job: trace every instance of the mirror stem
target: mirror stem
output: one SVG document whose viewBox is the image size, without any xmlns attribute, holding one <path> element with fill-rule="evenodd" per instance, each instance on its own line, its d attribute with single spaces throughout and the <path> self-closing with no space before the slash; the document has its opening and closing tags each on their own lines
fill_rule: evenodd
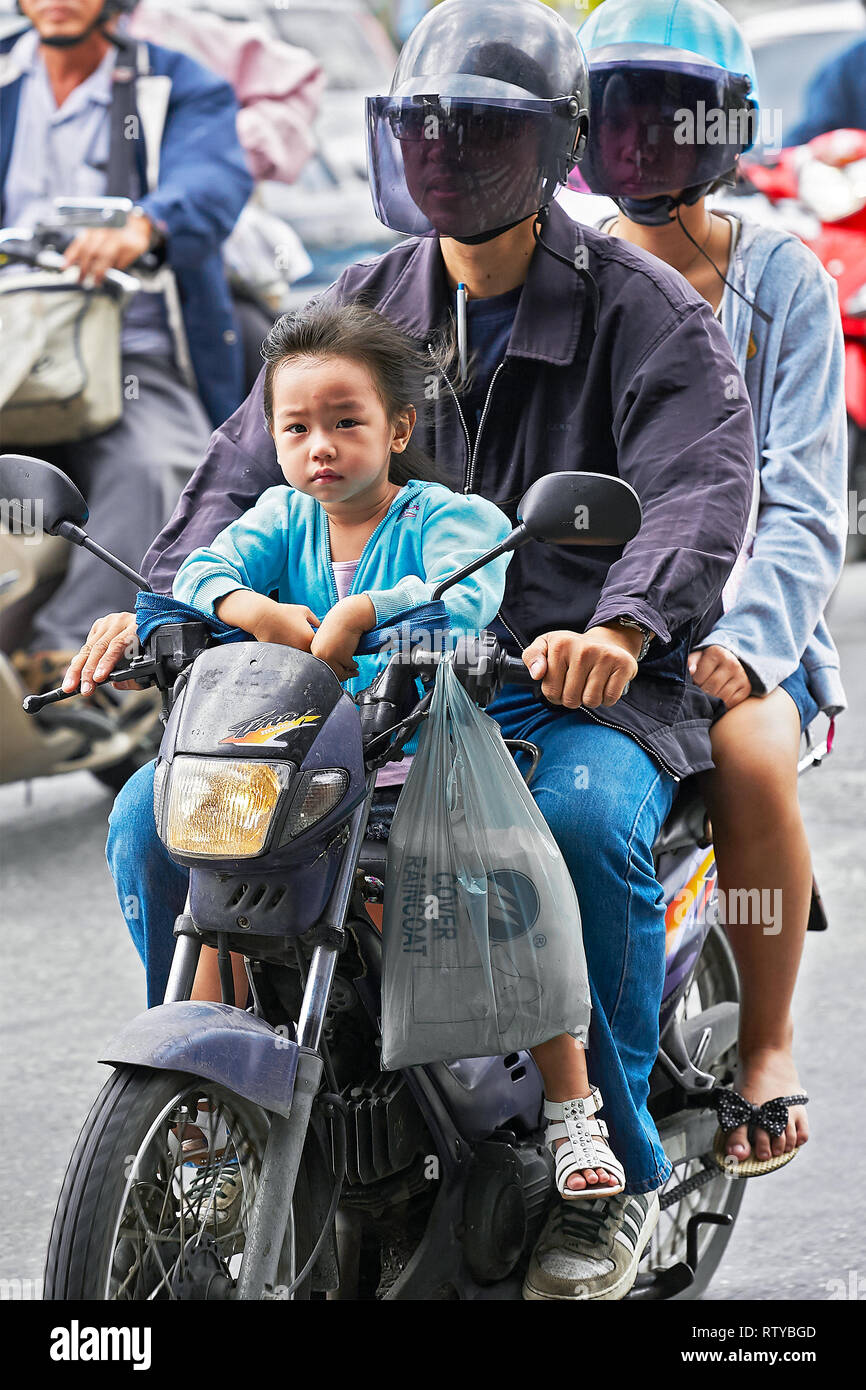
<svg viewBox="0 0 866 1390">
<path fill-rule="evenodd" d="M 84 548 L 111 566 L 116 571 L 135 584 L 138 588 L 151 593 L 151 587 L 142 575 L 115 557 L 96 542 L 84 531 L 72 522 L 62 521 L 56 527 L 53 533 Z"/>
<path fill-rule="evenodd" d="M 431 596 L 431 601 L 436 602 L 445 591 L 501 555 L 515 549 L 530 538 L 522 522 L 506 536 L 503 541 L 470 564 L 453 573 L 438 585 Z"/>
</svg>

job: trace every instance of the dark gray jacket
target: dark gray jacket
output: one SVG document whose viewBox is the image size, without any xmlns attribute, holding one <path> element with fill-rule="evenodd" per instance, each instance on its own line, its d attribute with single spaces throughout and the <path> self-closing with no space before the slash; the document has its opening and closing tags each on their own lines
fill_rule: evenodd
<svg viewBox="0 0 866 1390">
<path fill-rule="evenodd" d="M 495 373 L 473 452 L 451 387 L 443 382 L 424 438 L 446 483 L 490 498 L 513 518 L 517 501 L 533 480 L 553 470 L 585 469 L 621 476 L 637 490 L 645 513 L 640 533 L 624 548 L 586 551 L 531 542 L 514 556 L 508 571 L 503 617 L 525 640 L 555 629 L 577 630 L 628 613 L 658 634 L 626 698 L 593 715 L 630 733 L 678 778 L 711 765 L 708 727 L 723 706 L 700 693 L 687 676 L 687 653 L 718 609 L 718 598 L 738 553 L 748 517 L 754 466 L 752 417 L 746 391 L 725 335 L 705 301 L 663 263 L 593 229 L 575 224 L 554 204 L 543 237 L 569 264 L 537 247 L 530 264 L 505 358 Z M 214 434 L 207 456 L 189 482 L 171 519 L 144 558 L 145 572 L 156 590 L 168 593 L 178 565 L 282 478 L 264 421 L 261 377 L 245 402 Z M 329 293 L 369 303 L 420 343 L 429 342 L 446 322 L 453 301 L 436 239 L 408 239 L 377 259 L 349 267 Z M 576 258 L 589 269 L 598 288 L 598 323 L 594 324 L 592 287 L 572 268 Z"/>
</svg>

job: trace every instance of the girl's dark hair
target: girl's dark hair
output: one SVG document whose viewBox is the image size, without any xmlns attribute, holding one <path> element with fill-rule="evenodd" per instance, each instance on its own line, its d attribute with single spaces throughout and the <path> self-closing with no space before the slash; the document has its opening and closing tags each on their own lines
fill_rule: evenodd
<svg viewBox="0 0 866 1390">
<path fill-rule="evenodd" d="M 442 481 L 430 456 L 415 440 L 419 428 L 423 429 L 424 401 L 438 390 L 438 369 L 441 351 L 433 355 L 419 351 L 415 344 L 380 314 L 360 303 L 340 305 L 315 300 L 298 311 L 283 316 L 273 326 L 261 348 L 266 367 L 264 382 L 264 411 L 269 430 L 273 423 L 273 386 L 278 368 L 286 361 L 299 357 L 348 357 L 368 370 L 390 422 L 396 419 L 410 404 L 415 406 L 418 418 L 415 432 L 403 452 L 390 455 L 389 479 L 401 487 L 412 478 L 436 482 Z"/>
</svg>

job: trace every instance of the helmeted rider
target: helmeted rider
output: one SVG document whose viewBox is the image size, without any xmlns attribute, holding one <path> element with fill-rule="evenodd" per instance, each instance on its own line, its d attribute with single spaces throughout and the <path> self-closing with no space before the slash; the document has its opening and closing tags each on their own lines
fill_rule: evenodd
<svg viewBox="0 0 866 1390">
<path fill-rule="evenodd" d="M 715 771 L 705 779 L 718 865 L 719 900 L 741 979 L 740 1048 L 736 1092 L 717 1096 L 721 1125 L 713 1148 L 718 1165 L 737 1177 L 760 1176 L 791 1161 L 808 1136 L 804 1097 L 792 1056 L 792 997 L 809 917 L 812 886 L 810 856 L 796 790 L 801 731 L 822 711 L 832 718 L 845 707 L 838 656 L 823 614 L 843 567 L 847 527 L 844 349 L 835 284 L 800 239 L 707 207 L 707 194 L 733 179 L 737 160 L 758 135 L 759 99 L 753 56 L 733 16 L 714 0 L 607 0 L 579 30 L 591 64 L 592 135 L 581 172 L 592 190 L 613 197 L 621 213 L 602 224 L 606 231 L 655 254 L 682 273 L 710 304 L 726 332 L 746 382 L 754 416 L 757 469 L 748 537 L 734 574 L 689 659 L 694 680 L 728 709 L 711 731 Z M 756 914 L 735 910 L 741 902 L 768 904 L 773 917 Z"/>
<path fill-rule="evenodd" d="M 588 1055 L 603 1097 L 614 1150 L 626 1167 L 627 1191 L 618 1196 L 572 1201 L 580 1192 L 610 1184 L 581 1167 L 579 1129 L 564 1102 L 577 1099 L 573 1039 L 553 1038 L 533 1052 L 544 1079 L 561 1192 L 529 1269 L 527 1298 L 619 1300 L 628 1292 L 659 1214 L 658 1191 L 672 1170 L 647 1109 L 649 1073 L 656 1056 L 664 958 L 663 899 L 651 847 L 671 805 L 677 779 L 710 765 L 709 724 L 720 707 L 689 682 L 686 663 L 698 623 L 718 597 L 741 544 L 751 492 L 753 447 L 750 412 L 728 344 L 705 302 L 658 262 L 572 220 L 551 200 L 582 150 L 587 124 L 587 72 L 581 47 L 566 22 L 536 0 L 445 0 L 422 21 L 402 49 L 390 93 L 368 102 L 370 175 L 377 212 L 388 225 L 414 234 L 377 259 L 348 268 L 328 293 L 340 301 L 363 299 L 424 345 L 433 342 L 455 311 L 457 286 L 466 289 L 465 373 L 431 374 L 432 422 L 424 442 L 455 489 L 481 493 L 514 517 L 515 504 L 534 479 L 555 470 L 592 469 L 619 475 L 634 485 L 645 507 L 641 532 L 621 553 L 530 545 L 509 566 L 500 632 L 540 681 L 544 697 L 507 687 L 489 708 L 507 737 L 530 737 L 543 751 L 532 790 L 560 845 L 579 895 L 594 1007 Z M 156 590 L 168 592 L 179 564 L 280 479 L 272 440 L 265 429 L 260 381 L 240 410 L 218 432 L 173 517 L 146 556 L 145 569 Z M 131 778 L 112 811 L 108 856 L 121 899 L 133 892 L 140 907 L 132 930 L 147 966 L 150 1002 L 160 1000 L 172 949 L 172 926 L 185 901 L 185 873 L 168 858 L 153 825 L 151 767 Z M 113 614 L 95 625 L 67 676 L 68 689 L 103 680 L 135 630 L 130 614 Z"/>
<path fill-rule="evenodd" d="M 33 27 L 0 43 L 0 224 L 28 228 L 51 216 L 55 197 L 120 195 L 131 198 L 135 206 L 124 227 L 82 229 L 67 248 L 66 262 L 98 285 L 109 268 L 126 269 L 149 251 L 163 264 L 158 283 L 134 296 L 124 316 L 121 341 L 124 407 L 115 427 L 81 442 L 45 451 L 74 478 L 89 499 L 92 532 L 134 568 L 206 444 L 211 429 L 234 410 L 242 394 L 242 356 L 219 252 L 253 187 L 236 133 L 236 104 L 231 88 L 190 58 L 154 44 L 126 41 L 117 29 L 119 17 L 134 10 L 134 0 L 22 0 L 19 7 Z M 132 587 L 81 549 L 74 548 L 64 581 L 36 616 L 22 673 L 30 684 L 53 684 L 106 601 L 126 607 Z M 4 437 L 4 448 L 15 449 L 15 439 Z"/>
</svg>

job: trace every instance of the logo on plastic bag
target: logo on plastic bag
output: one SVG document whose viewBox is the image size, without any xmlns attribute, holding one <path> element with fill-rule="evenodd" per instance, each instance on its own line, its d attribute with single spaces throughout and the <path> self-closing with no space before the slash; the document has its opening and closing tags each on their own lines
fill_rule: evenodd
<svg viewBox="0 0 866 1390">
<path fill-rule="evenodd" d="M 509 941 L 525 934 L 534 926 L 540 912 L 540 899 L 534 884 L 527 875 L 511 869 L 503 869 L 487 873 L 489 887 L 488 906 L 488 930 L 490 938 L 495 941 Z"/>
</svg>

